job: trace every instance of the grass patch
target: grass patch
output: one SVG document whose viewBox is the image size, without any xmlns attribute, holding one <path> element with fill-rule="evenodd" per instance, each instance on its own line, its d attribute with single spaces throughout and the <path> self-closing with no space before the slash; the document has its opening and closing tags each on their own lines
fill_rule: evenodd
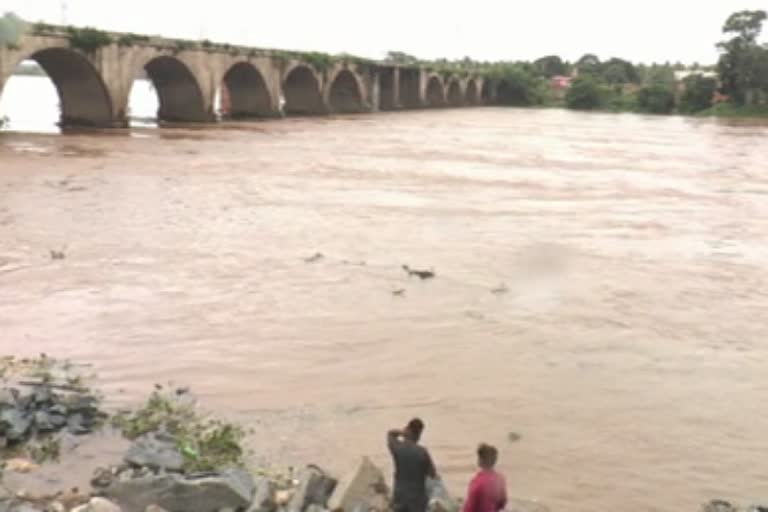
<svg viewBox="0 0 768 512">
<path fill-rule="evenodd" d="M 697 112 L 695 116 L 712 117 L 737 118 L 768 118 L 768 105 L 738 106 L 728 103 L 720 103 L 707 109 Z"/>
<path fill-rule="evenodd" d="M 195 402 L 187 392 L 178 390 L 164 390 L 161 386 L 157 386 L 144 405 L 135 411 L 125 412 L 115 415 L 112 420 L 113 426 L 120 430 L 125 437 L 132 440 L 150 432 L 163 431 L 173 436 L 184 459 L 184 470 L 188 472 L 210 471 L 233 466 L 243 467 L 245 451 L 241 446 L 245 435 L 244 429 L 237 425 L 210 418 L 198 412 Z"/>
</svg>

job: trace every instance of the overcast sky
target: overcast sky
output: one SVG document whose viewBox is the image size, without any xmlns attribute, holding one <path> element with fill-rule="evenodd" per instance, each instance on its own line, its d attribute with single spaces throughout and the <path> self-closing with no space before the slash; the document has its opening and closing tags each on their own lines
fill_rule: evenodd
<svg viewBox="0 0 768 512">
<path fill-rule="evenodd" d="M 108 29 L 196 39 L 207 38 L 216 41 L 286 49 L 307 49 L 337 53 L 344 52 L 380 59 L 388 49 L 402 51 L 424 58 L 460 58 L 467 55 L 480 60 L 503 60 L 534 59 L 547 54 L 558 54 L 573 61 L 589 51 L 603 58 L 615 56 L 643 62 L 672 61 L 715 63 L 717 55 L 714 45 L 721 37 L 721 28 L 729 14 L 740 9 L 768 9 L 768 0 L 650 0 L 629 2 L 618 0 L 535 0 L 527 2 L 512 0 L 386 0 L 374 1 L 344 0 L 219 0 L 200 2 L 185 0 L 134 0 L 119 2 L 106 0 L 0 0 L 0 11 L 12 11 L 29 20 L 60 23 L 64 16 L 68 24 L 97 26 Z M 66 15 L 62 11 L 62 4 L 67 4 Z"/>
</svg>

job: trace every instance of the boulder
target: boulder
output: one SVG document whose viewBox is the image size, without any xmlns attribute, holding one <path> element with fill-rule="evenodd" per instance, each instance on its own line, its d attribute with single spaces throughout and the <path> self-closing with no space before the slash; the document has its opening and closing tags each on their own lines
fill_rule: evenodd
<svg viewBox="0 0 768 512">
<path fill-rule="evenodd" d="M 248 510 L 248 512 L 275 512 L 277 508 L 275 489 L 275 484 L 267 478 L 261 478 L 256 484 L 251 506 Z"/>
<path fill-rule="evenodd" d="M 768 512 L 768 506 L 762 505 L 753 505 L 748 508 L 746 512 Z"/>
<path fill-rule="evenodd" d="M 287 512 L 304 512 L 309 505 L 314 504 L 325 506 L 336 485 L 336 480 L 326 475 L 324 471 L 316 466 L 309 466 L 300 473 L 298 478 L 299 484 L 287 506 Z"/>
<path fill-rule="evenodd" d="M 550 509 L 546 506 L 534 500 L 510 499 L 506 507 L 506 512 L 550 512 Z"/>
<path fill-rule="evenodd" d="M 716 499 L 718 500 L 713 500 L 706 504 L 702 508 L 702 512 L 737 512 L 738 508 L 733 505 L 727 501 Z"/>
<path fill-rule="evenodd" d="M 0 389 L 0 408 L 12 408 L 17 405 L 17 401 L 16 397 L 18 392 L 8 387 Z"/>
<path fill-rule="evenodd" d="M 130 465 L 141 467 L 148 467 L 155 470 L 161 469 L 172 472 L 181 472 L 183 467 L 184 461 L 183 457 L 177 447 L 175 438 L 167 434 L 154 432 L 144 435 L 135 440 L 128 450 L 124 457 L 124 461 Z"/>
<path fill-rule="evenodd" d="M 27 415 L 22 411 L 18 409 L 5 409 L 0 414 L 0 433 L 10 442 L 16 442 L 24 439 L 32 424 L 32 418 Z"/>
<path fill-rule="evenodd" d="M 383 510 L 387 508 L 387 488 L 382 471 L 372 463 L 368 457 L 363 457 L 357 468 L 342 478 L 336 487 L 328 502 L 328 508 L 333 512 L 342 511 L 348 512 L 359 511 L 367 511 L 372 509 Z"/>
<path fill-rule="evenodd" d="M 121 506 L 124 512 L 143 512 L 151 505 L 156 505 L 170 512 L 213 512 L 227 508 L 240 509 L 249 506 L 254 492 L 254 483 L 250 474 L 242 470 L 231 470 L 220 473 L 188 476 L 172 474 L 149 475 L 129 480 L 116 480 L 103 490 L 104 495 Z"/>
</svg>

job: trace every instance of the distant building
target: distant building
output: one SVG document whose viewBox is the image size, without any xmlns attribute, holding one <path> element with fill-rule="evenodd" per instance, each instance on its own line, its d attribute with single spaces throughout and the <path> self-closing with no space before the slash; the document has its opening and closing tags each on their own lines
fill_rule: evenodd
<svg viewBox="0 0 768 512">
<path fill-rule="evenodd" d="M 551 87 L 556 90 L 563 89 L 568 89 L 571 85 L 573 77 L 569 76 L 558 76 L 560 75 L 551 77 Z"/>
<path fill-rule="evenodd" d="M 681 70 L 674 72 L 675 80 L 678 83 L 682 82 L 689 77 L 698 75 L 707 78 L 712 78 L 717 79 L 718 77 L 717 73 L 713 71 L 697 70 Z"/>
</svg>

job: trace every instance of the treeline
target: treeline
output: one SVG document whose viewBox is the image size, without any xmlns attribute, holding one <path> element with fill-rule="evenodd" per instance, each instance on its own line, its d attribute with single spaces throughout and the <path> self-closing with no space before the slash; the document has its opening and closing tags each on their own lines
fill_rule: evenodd
<svg viewBox="0 0 768 512">
<path fill-rule="evenodd" d="M 575 62 L 569 62 L 556 55 L 546 56 L 534 61 L 502 62 L 478 62 L 468 58 L 456 61 L 422 61 L 412 56 L 398 52 L 389 52 L 387 61 L 405 65 L 421 65 L 444 73 L 479 74 L 498 83 L 496 102 L 503 105 L 520 106 L 562 106 L 573 109 L 664 114 L 675 113 L 768 114 L 768 45 L 761 45 L 758 40 L 768 15 L 765 10 L 737 12 L 730 16 L 723 27 L 726 40 L 716 44 L 721 54 L 718 63 L 712 66 L 686 65 L 681 63 L 637 64 L 616 57 L 604 61 L 594 54 L 585 55 Z M 553 82 L 554 77 L 565 77 L 566 84 L 559 87 Z"/>
</svg>

